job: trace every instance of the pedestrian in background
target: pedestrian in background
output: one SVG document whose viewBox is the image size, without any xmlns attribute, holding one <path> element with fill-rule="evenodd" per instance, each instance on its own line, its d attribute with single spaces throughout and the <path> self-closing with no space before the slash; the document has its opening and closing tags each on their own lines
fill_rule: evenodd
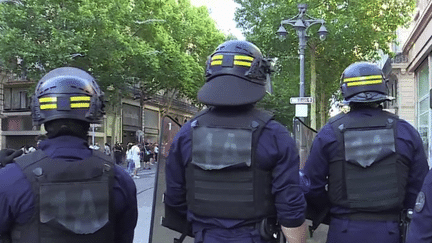
<svg viewBox="0 0 432 243">
<path fill-rule="evenodd" d="M 157 163 L 158 161 L 158 156 L 159 150 L 158 145 L 159 144 L 155 143 L 154 148 L 154 162 Z"/>
<path fill-rule="evenodd" d="M 145 167 L 150 169 L 152 155 L 151 150 L 150 144 L 147 142 L 146 142 L 143 147 L 144 151 L 144 161 L 146 165 L 147 166 Z"/>
<path fill-rule="evenodd" d="M 303 194 L 299 186 L 299 157 L 295 143 L 284 126 L 272 119 L 272 114 L 255 108 L 255 104 L 264 97 L 271 67 L 269 60 L 264 59 L 259 49 L 250 42 L 234 40 L 222 43 L 208 59 L 206 73 L 206 83 L 198 93 L 198 100 L 209 107 L 182 126 L 172 142 L 166 163 L 166 184 L 165 201 L 166 207 L 170 208 L 187 218 L 192 225 L 192 231 L 196 243 L 223 243 L 227 242 L 250 243 L 279 242 L 273 236 L 281 230 L 290 243 L 304 243 L 306 238 L 305 210 L 306 204 Z"/>
<path fill-rule="evenodd" d="M 141 162 L 143 166 L 143 170 L 149 170 L 151 169 L 149 164 L 145 162 L 146 160 L 147 155 L 146 154 L 145 146 L 144 144 L 140 144 L 140 156 Z"/>
<path fill-rule="evenodd" d="M 134 179 L 138 179 L 140 178 L 137 174 L 138 170 L 141 166 L 140 159 L 140 154 L 139 156 L 140 150 L 137 144 L 129 143 L 128 146 L 128 150 L 126 156 L 126 160 L 128 163 L 128 170 L 130 174 Z"/>
<path fill-rule="evenodd" d="M 133 160 L 133 157 L 131 149 L 133 145 L 133 143 L 128 143 L 127 145 L 125 158 L 127 171 L 131 177 L 133 175 L 134 167 L 135 169 L 135 164 Z"/>
<path fill-rule="evenodd" d="M 151 143 L 150 143 L 148 147 L 149 147 L 149 158 L 150 156 L 149 161 L 150 165 L 154 165 L 154 147 L 155 147 L 153 142 Z"/>
<path fill-rule="evenodd" d="M 137 219 L 137 207 L 136 188 L 132 179 L 109 158 L 99 151 L 89 149 L 88 140 L 89 123 L 100 123 L 104 113 L 104 102 L 103 93 L 91 75 L 80 69 L 68 67 L 51 70 L 37 84 L 31 105 L 33 125 L 38 126 L 44 124 L 48 139 L 41 141 L 36 151 L 20 157 L 0 170 L 0 242 L 81 242 L 104 243 L 132 243 Z"/>
<path fill-rule="evenodd" d="M 89 146 L 89 148 L 90 148 L 94 150 L 99 150 L 100 148 L 99 144 L 97 143 L 94 144 Z"/>
<path fill-rule="evenodd" d="M 416 197 L 420 190 L 424 178 L 428 170 L 428 164 L 422 141 L 419 134 L 409 123 L 395 115 L 383 110 L 381 103 L 390 100 L 384 75 L 379 67 L 372 63 L 361 62 L 353 64 L 346 68 L 341 77 L 341 89 L 344 100 L 350 107 L 350 111 L 346 114 L 342 113 L 330 119 L 328 123 L 321 129 L 314 139 L 310 153 L 304 168 L 304 174 L 310 181 L 310 191 L 306 194 L 309 207 L 324 211 L 329 207 L 331 219 L 329 227 L 327 242 L 338 243 L 357 243 L 372 242 L 399 243 L 403 234 L 399 227 L 401 214 L 414 207 Z"/>
<path fill-rule="evenodd" d="M 111 148 L 109 144 L 107 143 L 106 142 L 104 148 L 104 152 L 107 156 L 111 156 Z"/>
<path fill-rule="evenodd" d="M 115 160 L 118 165 L 122 164 L 123 160 L 122 162 L 123 152 L 123 148 L 119 142 L 116 142 L 116 143 L 113 149 L 114 155 Z"/>
</svg>

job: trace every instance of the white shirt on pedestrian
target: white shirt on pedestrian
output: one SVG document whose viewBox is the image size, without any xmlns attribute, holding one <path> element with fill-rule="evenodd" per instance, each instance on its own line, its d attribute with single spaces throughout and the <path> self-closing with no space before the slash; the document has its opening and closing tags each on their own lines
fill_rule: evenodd
<svg viewBox="0 0 432 243">
<path fill-rule="evenodd" d="M 129 159 L 133 160 L 135 164 L 135 168 L 140 168 L 141 166 L 139 152 L 140 154 L 140 150 L 138 146 L 137 145 L 133 145 L 130 150 L 127 151 L 127 159 Z"/>
</svg>

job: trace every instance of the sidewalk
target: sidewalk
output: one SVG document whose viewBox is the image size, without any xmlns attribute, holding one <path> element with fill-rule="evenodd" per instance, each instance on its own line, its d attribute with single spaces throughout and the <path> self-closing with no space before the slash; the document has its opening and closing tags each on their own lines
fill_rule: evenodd
<svg viewBox="0 0 432 243">
<path fill-rule="evenodd" d="M 151 166 L 151 170 L 145 170 L 139 169 L 137 173 L 139 177 L 138 179 L 133 179 L 136 185 L 137 190 L 138 210 L 138 220 L 137 225 L 135 229 L 134 243 L 148 243 L 149 237 L 150 226 L 152 210 L 155 176 L 156 168 L 156 164 Z M 127 168 L 124 164 L 123 168 Z"/>
</svg>

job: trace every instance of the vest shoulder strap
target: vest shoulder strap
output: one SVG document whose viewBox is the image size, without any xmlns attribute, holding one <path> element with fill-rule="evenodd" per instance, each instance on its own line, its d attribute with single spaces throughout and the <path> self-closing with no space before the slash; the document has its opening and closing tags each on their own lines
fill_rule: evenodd
<svg viewBox="0 0 432 243">
<path fill-rule="evenodd" d="M 202 110 L 194 115 L 193 119 L 196 119 L 201 116 L 209 112 L 210 110 L 210 108 L 208 108 L 203 110 Z"/>
<path fill-rule="evenodd" d="M 44 152 L 40 150 L 37 150 L 31 153 L 27 154 L 26 154 L 15 159 L 15 163 L 17 163 L 23 170 L 29 166 L 30 166 L 47 157 L 48 157 Z"/>
<path fill-rule="evenodd" d="M 24 173 L 30 181 L 35 181 L 35 175 L 40 177 L 43 173 L 43 178 L 47 181 L 58 182 L 62 182 L 91 179 L 100 176 L 105 172 L 113 173 L 114 163 L 110 157 L 99 151 L 93 151 L 92 156 L 81 161 L 77 162 L 69 162 L 59 159 L 52 159 L 41 150 L 37 150 L 37 151 L 27 154 L 16 159 L 15 163 L 19 165 Z"/>
<path fill-rule="evenodd" d="M 268 111 L 257 109 L 253 109 L 246 111 L 242 112 L 234 111 L 218 111 L 220 110 L 210 108 L 202 111 L 193 118 L 196 121 L 193 121 L 192 126 L 198 125 L 201 126 L 224 127 L 248 127 L 251 125 L 250 122 L 255 121 L 259 123 L 264 125 L 272 119 L 273 119 L 273 114 Z"/>
<path fill-rule="evenodd" d="M 347 129 L 359 129 L 364 128 L 385 127 L 389 128 L 391 127 L 395 127 L 396 122 L 399 120 L 398 116 L 386 111 L 383 111 L 378 114 L 371 119 L 371 117 L 353 117 L 348 114 L 339 114 L 336 116 L 329 119 L 329 122 L 336 133 L 344 132 Z"/>
</svg>

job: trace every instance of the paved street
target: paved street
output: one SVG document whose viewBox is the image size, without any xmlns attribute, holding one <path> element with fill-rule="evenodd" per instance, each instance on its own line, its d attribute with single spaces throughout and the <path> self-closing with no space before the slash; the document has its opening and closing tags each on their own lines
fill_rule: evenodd
<svg viewBox="0 0 432 243">
<path fill-rule="evenodd" d="M 138 222 L 135 231 L 134 243 L 147 243 L 149 238 L 150 223 L 153 198 L 154 184 L 156 165 L 152 165 L 150 170 L 142 170 L 137 173 L 141 177 L 138 179 L 134 179 L 137 188 L 138 210 Z"/>
</svg>

